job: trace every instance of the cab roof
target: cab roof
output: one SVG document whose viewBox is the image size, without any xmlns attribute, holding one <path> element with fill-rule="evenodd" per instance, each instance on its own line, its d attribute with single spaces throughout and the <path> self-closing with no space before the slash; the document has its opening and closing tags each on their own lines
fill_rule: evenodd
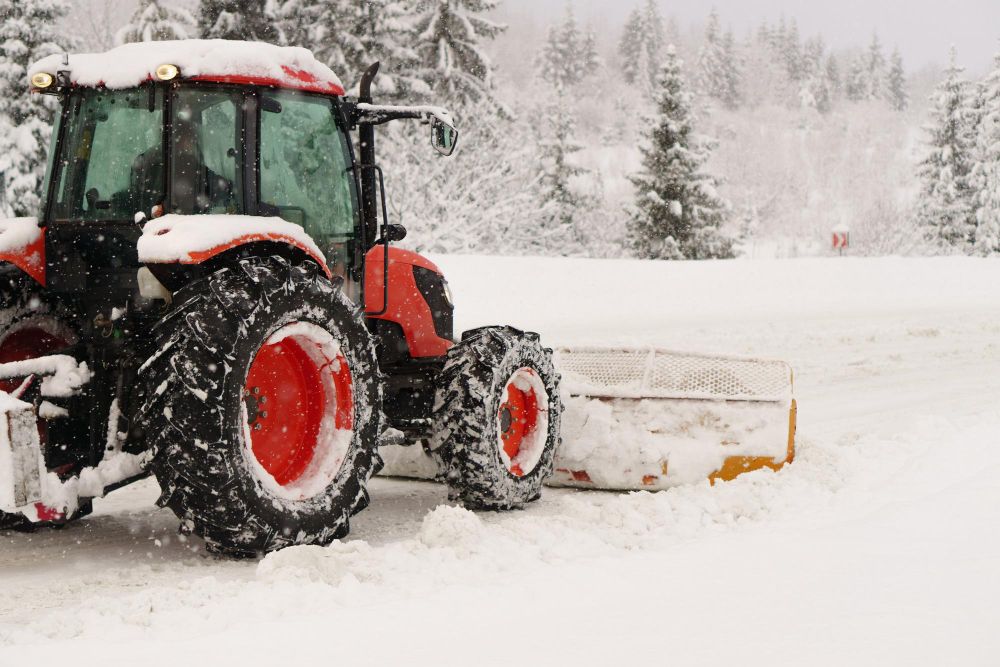
<svg viewBox="0 0 1000 667">
<path fill-rule="evenodd" d="M 179 40 L 125 44 L 103 53 L 91 54 L 55 54 L 42 59 L 29 68 L 29 79 L 36 73 L 45 72 L 55 76 L 58 71 L 68 70 L 71 83 L 80 87 L 130 88 L 155 79 L 158 66 L 169 64 L 179 68 L 179 79 L 272 86 L 336 95 L 344 95 L 343 83 L 335 73 L 315 58 L 310 50 L 299 47 L 281 47 L 265 43 L 224 40 Z"/>
</svg>

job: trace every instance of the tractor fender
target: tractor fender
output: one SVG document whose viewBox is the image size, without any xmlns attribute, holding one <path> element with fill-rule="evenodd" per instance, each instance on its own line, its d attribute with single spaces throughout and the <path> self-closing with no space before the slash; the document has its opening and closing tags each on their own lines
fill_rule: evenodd
<svg viewBox="0 0 1000 667">
<path fill-rule="evenodd" d="M 17 267 L 41 285 L 45 286 L 45 240 L 44 229 L 40 228 L 36 218 L 29 217 L 0 220 L 0 263 L 8 263 Z"/>
<path fill-rule="evenodd" d="M 452 308 L 450 302 L 437 304 L 434 309 L 428 301 L 429 295 L 422 291 L 414 272 L 420 270 L 432 272 L 439 278 L 442 293 L 445 285 L 443 274 L 434 263 L 415 252 L 391 247 L 388 252 L 388 302 L 384 303 L 385 253 L 383 245 L 377 245 L 367 252 L 365 267 L 365 308 L 371 318 L 396 323 L 402 329 L 410 355 L 415 358 L 443 357 L 454 344 L 450 339 L 451 315 Z M 441 319 L 447 320 L 446 331 L 442 330 Z"/>
<path fill-rule="evenodd" d="M 301 226 L 276 217 L 262 217 L 238 215 L 182 215 L 170 214 L 147 223 L 137 244 L 139 262 L 147 265 L 168 264 L 199 265 L 204 263 L 232 250 L 257 245 L 285 247 L 301 253 L 315 262 L 328 278 L 333 276 L 323 253 Z"/>
</svg>

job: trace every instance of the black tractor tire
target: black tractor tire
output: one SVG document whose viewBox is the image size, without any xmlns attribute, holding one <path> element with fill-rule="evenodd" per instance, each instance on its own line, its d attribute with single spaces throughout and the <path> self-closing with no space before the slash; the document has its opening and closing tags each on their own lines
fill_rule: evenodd
<svg viewBox="0 0 1000 667">
<path fill-rule="evenodd" d="M 78 317 L 63 304 L 52 302 L 46 295 L 43 287 L 22 272 L 6 266 L 0 272 L 0 362 L 24 359 L 24 354 L 17 354 L 9 358 L 4 348 L 18 333 L 27 330 L 32 332 L 30 342 L 46 353 L 56 352 L 64 346 L 74 345 L 79 339 Z M 45 522 L 34 524 L 22 515 L 0 512 L 0 530 L 29 530 L 41 526 L 60 526 L 89 514 L 88 508 L 82 507 L 71 516 L 56 522 Z M 76 415 L 71 431 L 86 430 L 88 421 L 86 415 Z"/>
<path fill-rule="evenodd" d="M 462 340 L 449 351 L 439 382 L 434 404 L 434 433 L 431 439 L 431 448 L 444 464 L 450 499 L 471 509 L 506 510 L 518 508 L 540 497 L 543 483 L 552 473 L 554 453 L 560 442 L 562 404 L 559 391 L 560 378 L 553 365 L 551 349 L 542 348 L 537 334 L 508 327 L 486 327 L 465 332 Z M 530 470 L 515 475 L 501 453 L 502 424 L 500 416 L 504 408 L 508 381 L 521 369 L 529 369 L 540 381 L 547 398 L 546 424 L 537 426 L 544 435 L 543 448 Z"/>
<path fill-rule="evenodd" d="M 349 533 L 349 518 L 368 505 L 367 482 L 380 461 L 375 447 L 383 428 L 382 387 L 373 343 L 357 308 L 340 289 L 340 282 L 331 282 L 311 263 L 295 265 L 280 257 L 242 259 L 184 287 L 174 295 L 173 308 L 152 330 L 156 350 L 139 370 L 139 394 L 135 423 L 152 454 L 150 468 L 161 488 L 158 505 L 170 507 L 181 520 L 181 531 L 202 536 L 210 552 L 235 557 L 250 557 L 296 544 L 326 544 Z M 294 323 L 315 326 L 332 336 L 348 366 L 352 387 L 353 430 L 342 464 L 324 485 L 299 498 L 278 497 L 252 461 L 251 437 L 247 382 L 255 358 L 275 332 Z M 332 365 L 328 363 L 318 367 L 317 374 Z M 289 421 L 280 422 L 283 433 Z"/>
</svg>

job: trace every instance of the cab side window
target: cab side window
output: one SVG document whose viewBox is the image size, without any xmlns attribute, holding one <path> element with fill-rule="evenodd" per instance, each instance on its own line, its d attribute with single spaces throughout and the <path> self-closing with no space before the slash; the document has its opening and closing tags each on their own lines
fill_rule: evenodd
<svg viewBox="0 0 1000 667">
<path fill-rule="evenodd" d="M 261 99 L 259 150 L 260 165 L 259 210 L 261 215 L 274 215 L 301 225 L 327 253 L 330 264 L 342 264 L 346 259 L 346 243 L 354 237 L 357 221 L 357 198 L 346 135 L 337 126 L 332 99 L 289 91 L 267 91 Z"/>
</svg>

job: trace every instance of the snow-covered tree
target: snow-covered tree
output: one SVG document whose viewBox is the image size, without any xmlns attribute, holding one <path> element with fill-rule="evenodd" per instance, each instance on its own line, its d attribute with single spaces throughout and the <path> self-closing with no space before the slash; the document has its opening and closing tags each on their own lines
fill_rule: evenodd
<svg viewBox="0 0 1000 667">
<path fill-rule="evenodd" d="M 622 63 L 622 69 L 626 82 L 639 85 L 648 90 L 654 88 L 665 37 L 662 18 L 655 0 L 648 0 L 643 8 L 636 7 L 629 15 L 618 48 Z"/>
<path fill-rule="evenodd" d="M 551 27 L 541 51 L 536 58 L 536 68 L 542 79 L 561 89 L 575 85 L 593 75 L 601 63 L 596 46 L 596 37 L 592 31 L 581 31 L 574 15 L 571 5 L 567 5 L 565 17 L 561 23 Z"/>
<path fill-rule="evenodd" d="M 977 160 L 971 174 L 976 200 L 976 227 L 974 237 L 974 252 L 983 255 L 1000 255 L 1000 53 L 995 57 L 993 70 L 988 74 L 982 86 L 981 105 L 977 136 Z"/>
<path fill-rule="evenodd" d="M 709 15 L 706 26 L 702 44 L 698 56 L 698 84 L 702 93 L 720 99 L 725 95 L 727 76 L 722 34 L 718 12 L 713 9 Z"/>
<path fill-rule="evenodd" d="M 646 62 L 644 43 L 644 23 L 642 11 L 636 6 L 628 15 L 618 47 L 618 52 L 622 62 L 622 70 L 625 81 L 630 84 L 634 84 L 646 69 L 639 67 Z"/>
<path fill-rule="evenodd" d="M 842 83 L 839 64 L 835 55 L 831 54 L 826 58 L 825 69 L 825 77 L 829 91 L 830 91 L 831 101 L 835 101 L 839 96 L 842 89 Z"/>
<path fill-rule="evenodd" d="M 29 93 L 27 68 L 38 59 L 55 53 L 69 51 L 72 45 L 58 25 L 68 12 L 68 4 L 63 0 L 0 0 L 0 129 L 0 211 L 5 215 L 25 216 L 39 214 L 41 189 L 46 163 L 46 158 L 56 106 L 54 98 Z"/>
<path fill-rule="evenodd" d="M 280 31 L 284 36 L 285 42 L 289 45 L 310 48 L 319 57 L 320 37 L 322 33 L 320 19 L 324 10 L 335 4 L 332 0 L 328 0 L 321 3 L 316 0 L 284 0 L 278 8 L 277 13 Z M 338 73 L 345 76 L 348 74 L 341 69 Z M 343 66 L 342 59 L 335 64 Z M 338 71 L 337 67 L 333 68 Z"/>
<path fill-rule="evenodd" d="M 115 40 L 118 44 L 130 42 L 173 40 L 194 38 L 197 34 L 197 26 L 195 18 L 188 9 L 167 4 L 164 0 L 144 0 L 133 15 L 131 21 L 116 33 Z"/>
<path fill-rule="evenodd" d="M 870 88 L 867 77 L 867 71 L 864 59 L 855 57 L 851 60 L 844 83 L 844 91 L 848 100 L 855 102 L 863 101 L 868 99 Z"/>
<path fill-rule="evenodd" d="M 740 104 L 740 66 L 733 31 L 722 34 L 718 13 L 713 9 L 709 16 L 698 60 L 698 69 L 699 87 L 702 93 L 719 100 L 727 109 L 735 109 Z"/>
<path fill-rule="evenodd" d="M 584 146 L 575 139 L 576 120 L 567 103 L 564 95 L 560 93 L 544 110 L 543 133 L 538 142 L 538 155 L 539 175 L 538 182 L 540 203 L 545 212 L 544 219 L 546 223 L 541 231 L 541 235 L 552 235 L 567 241 L 580 241 L 582 237 L 580 213 L 585 207 L 592 207 L 589 197 L 580 192 L 577 181 L 586 171 L 574 162 L 574 154 L 582 150 Z"/>
<path fill-rule="evenodd" d="M 278 10 L 275 0 L 201 0 L 198 22 L 199 32 L 203 37 L 224 39 L 258 41 L 277 43 L 283 41 L 278 27 Z"/>
<path fill-rule="evenodd" d="M 660 259 L 699 259 L 733 257 L 733 243 L 720 230 L 729 215 L 729 205 L 717 192 L 718 181 L 704 170 L 711 146 L 707 140 L 696 134 L 693 125 L 691 99 L 682 72 L 682 63 L 671 46 L 661 71 L 656 122 L 648 137 L 649 143 L 642 149 L 643 169 L 631 179 L 636 189 L 636 202 L 628 223 L 629 241 L 633 251 L 639 258 Z"/>
<path fill-rule="evenodd" d="M 884 99 L 886 95 L 886 62 L 877 33 L 875 33 L 865 55 L 865 64 L 867 91 L 866 98 L 870 100 Z"/>
<path fill-rule="evenodd" d="M 956 64 L 956 55 L 953 48 L 950 65 L 932 97 L 931 123 L 927 128 L 929 137 L 926 156 L 921 162 L 918 173 L 921 183 L 921 194 L 917 202 L 916 221 L 929 241 L 942 249 L 969 252 L 975 240 L 977 195 L 975 187 L 973 171 L 975 163 L 976 139 L 975 113 L 972 108 L 969 83 L 963 77 L 964 70 Z"/>
<path fill-rule="evenodd" d="M 909 105 L 909 97 L 906 87 L 905 73 L 901 54 L 897 47 L 894 51 L 891 57 L 890 66 L 886 82 L 886 97 L 892 109 L 899 111 L 903 111 L 907 109 Z"/>
<path fill-rule="evenodd" d="M 418 75 L 430 86 L 437 98 L 447 100 L 453 104 L 465 105 L 483 100 L 493 100 L 493 65 L 484 48 L 486 41 L 494 38 L 506 28 L 482 15 L 498 6 L 499 0 L 417 0 L 418 19 L 415 25 L 416 40 L 413 46 L 418 59 Z"/>
</svg>

